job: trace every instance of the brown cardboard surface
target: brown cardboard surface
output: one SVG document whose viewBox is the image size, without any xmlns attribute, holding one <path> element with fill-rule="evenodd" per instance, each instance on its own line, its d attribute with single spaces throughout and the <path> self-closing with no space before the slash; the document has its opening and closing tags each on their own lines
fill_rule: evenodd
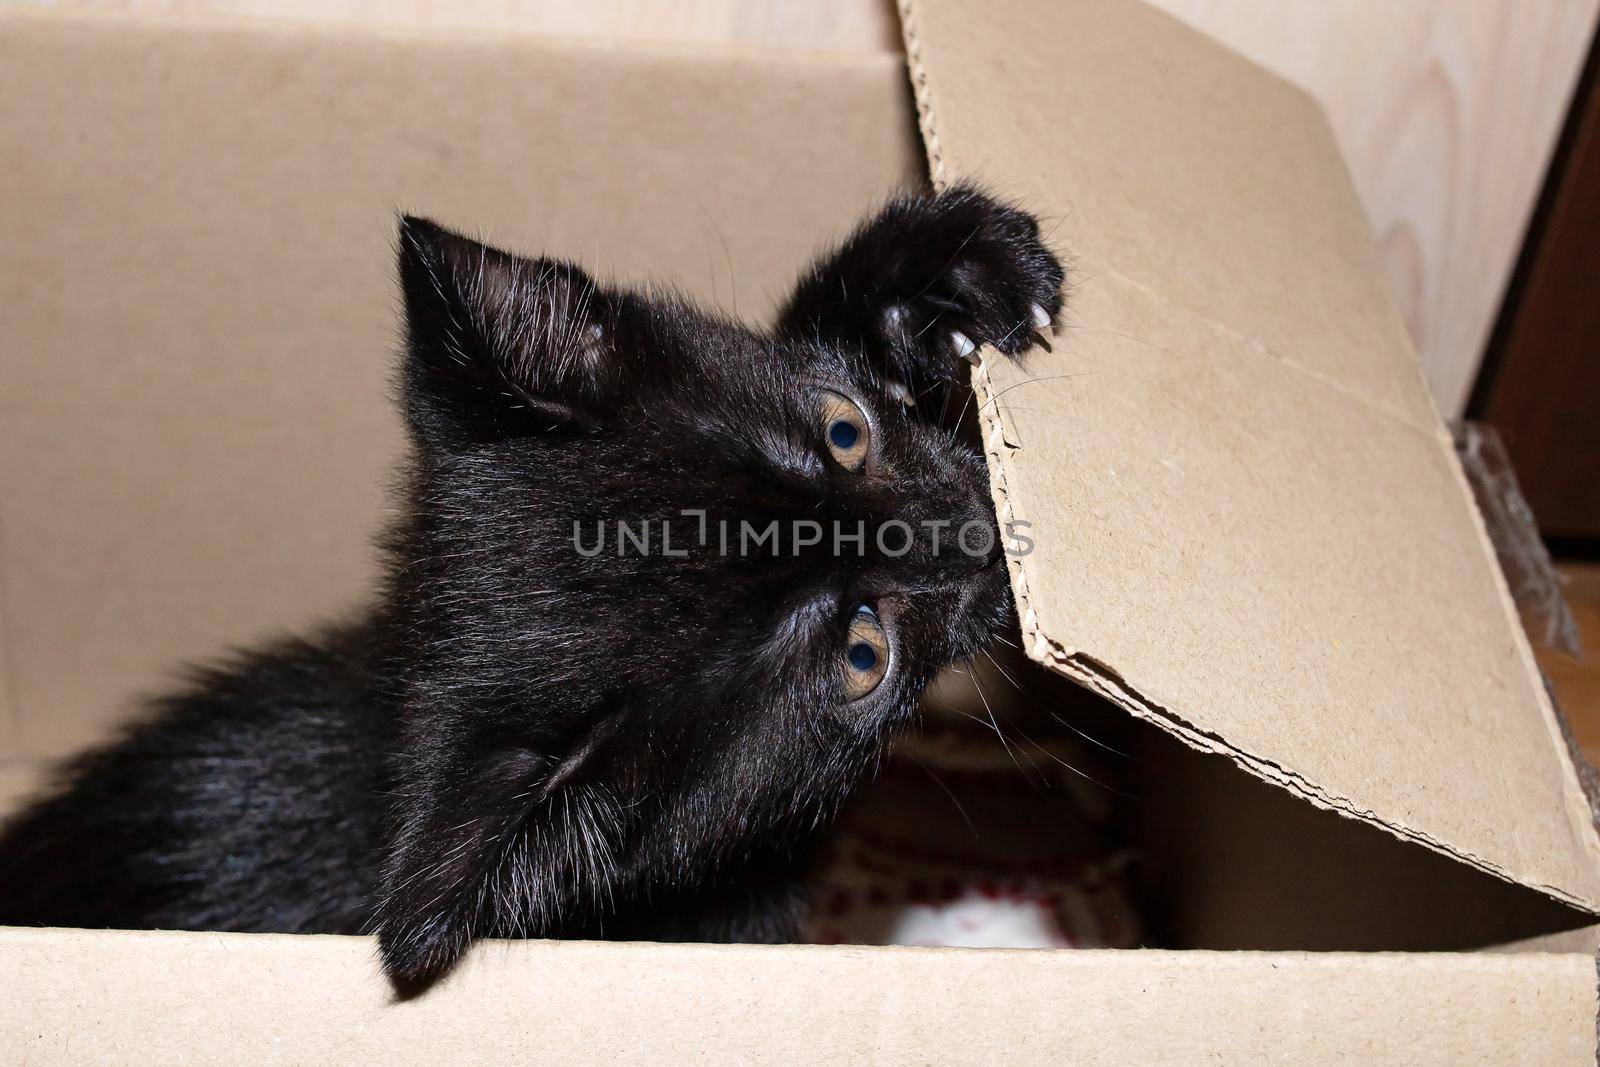
<svg viewBox="0 0 1600 1067">
<path fill-rule="evenodd" d="M 127 714 L 132 695 L 164 686 L 176 665 L 358 604 L 374 572 L 371 545 L 399 444 L 386 393 L 397 338 L 392 275 L 394 212 L 405 207 L 517 247 L 568 255 L 605 274 L 666 279 L 748 317 L 764 317 L 820 242 L 849 228 L 863 206 L 916 179 L 920 165 L 903 67 L 893 56 L 806 60 L 560 46 L 529 40 L 273 25 L 0 15 L 0 337 L 0 672 L 0 752 L 52 756 L 81 745 Z"/>
<path fill-rule="evenodd" d="M 477 947 L 462 969 L 426 996 L 398 1004 L 379 978 L 367 939 L 333 937 L 0 931 L 0 959 L 15 982 L 0 1004 L 0 1049 L 27 1062 L 393 1062 L 395 1055 L 420 1063 L 623 1062 L 968 1062 L 1194 1063 L 1199 1062 L 1593 1063 L 1596 1001 L 1594 963 L 1584 954 L 1500 956 L 1205 953 L 636 945 L 560 942 L 491 943 Z"/>
<path fill-rule="evenodd" d="M 1323 117 L 1305 97 L 1171 19 L 1136 4 L 1083 0 L 1048 5 L 1012 0 L 981 6 L 910 0 L 901 6 L 925 141 L 936 182 L 1003 176 L 1001 187 L 1053 222 L 1052 240 L 1075 259 L 1066 325 L 1053 354 L 1035 350 L 1025 370 L 991 358 L 977 377 L 997 500 L 1005 518 L 1031 521 L 1037 550 L 1012 565 L 1029 653 L 1203 749 L 1218 751 L 1291 792 L 1592 910 L 1600 909 L 1600 843 L 1499 573 L 1365 236 L 1364 224 Z"/>
</svg>

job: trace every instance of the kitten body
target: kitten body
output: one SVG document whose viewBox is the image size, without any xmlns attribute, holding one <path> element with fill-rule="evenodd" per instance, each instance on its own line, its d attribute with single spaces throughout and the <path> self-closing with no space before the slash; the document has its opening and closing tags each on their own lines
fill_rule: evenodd
<svg viewBox="0 0 1600 1067">
<path fill-rule="evenodd" d="M 571 264 L 511 256 L 415 218 L 401 223 L 400 270 L 409 334 L 399 379 L 411 446 L 383 592 L 364 618 L 306 639 L 278 643 L 201 672 L 119 740 L 68 765 L 56 790 L 19 815 L 0 836 L 0 923 L 377 934 L 389 974 L 402 983 L 432 979 L 478 936 L 535 936 L 770 941 L 792 938 L 800 919 L 798 884 L 814 839 L 912 716 L 921 690 L 939 667 L 972 654 L 1009 615 L 1005 573 L 982 460 L 942 420 L 960 359 L 982 343 L 1015 355 L 1058 313 L 1061 272 L 1030 217 L 970 189 L 896 201 L 806 275 L 772 332 L 758 332 L 665 296 L 599 286 Z"/>
</svg>

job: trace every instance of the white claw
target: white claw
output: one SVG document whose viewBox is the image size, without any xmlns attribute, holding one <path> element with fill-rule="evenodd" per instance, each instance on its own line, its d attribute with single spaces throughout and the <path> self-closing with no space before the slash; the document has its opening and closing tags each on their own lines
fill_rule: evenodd
<svg viewBox="0 0 1600 1067">
<path fill-rule="evenodd" d="M 950 335 L 951 339 L 956 348 L 959 357 L 977 362 L 974 357 L 976 346 L 962 331 L 952 330 Z"/>
<path fill-rule="evenodd" d="M 1050 326 L 1051 322 L 1050 316 L 1041 305 L 1035 304 L 1032 307 L 1032 318 L 1034 325 L 1038 328 L 1042 329 Z"/>
<path fill-rule="evenodd" d="M 898 380 L 889 380 L 888 385 L 888 390 L 893 397 L 907 407 L 915 407 L 915 401 L 906 385 Z"/>
</svg>

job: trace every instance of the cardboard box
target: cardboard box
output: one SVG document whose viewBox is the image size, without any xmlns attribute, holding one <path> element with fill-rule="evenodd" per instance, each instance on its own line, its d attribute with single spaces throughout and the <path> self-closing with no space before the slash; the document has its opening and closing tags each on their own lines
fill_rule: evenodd
<svg viewBox="0 0 1600 1067">
<path fill-rule="evenodd" d="M 1594 916 L 1600 909 L 1600 845 L 1588 800 L 1382 277 L 1326 121 L 1305 96 L 1163 15 L 1117 0 L 905 0 L 901 17 L 925 156 L 916 149 L 905 68 L 896 60 L 621 50 L 395 28 L 0 14 L 0 791 L 16 797 L 39 763 L 100 736 L 177 663 L 358 605 L 374 574 L 368 548 L 400 437 L 385 394 L 398 329 L 391 271 L 394 209 L 421 210 L 509 245 L 571 255 L 619 277 L 662 276 L 754 320 L 768 313 L 807 254 L 925 166 L 936 185 L 973 177 L 1045 216 L 1073 277 L 1064 342 L 1020 368 L 989 359 L 976 377 L 997 508 L 1034 524 L 1036 552 L 1011 564 L 1028 655 L 1146 721 L 1140 816 L 1168 879 L 1162 948 L 1134 952 L 490 943 L 426 996 L 397 1002 L 363 938 L 0 930 L 0 1048 L 9 1062 L 628 1059 L 1181 1061 L 1246 1059 L 1593 1062 L 1597 1016 Z"/>
</svg>

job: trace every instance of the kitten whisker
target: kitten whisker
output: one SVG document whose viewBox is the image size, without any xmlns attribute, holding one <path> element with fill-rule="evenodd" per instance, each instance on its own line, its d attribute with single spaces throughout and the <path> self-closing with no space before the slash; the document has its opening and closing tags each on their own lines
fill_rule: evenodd
<svg viewBox="0 0 1600 1067">
<path fill-rule="evenodd" d="M 955 421 L 952 425 L 959 426 L 969 405 L 976 394 L 974 389 L 969 386 L 966 390 L 961 410 L 958 414 Z M 954 438 L 955 430 L 951 429 L 952 436 Z"/>
<path fill-rule="evenodd" d="M 730 302 L 735 320 L 739 315 L 737 301 L 737 291 L 736 276 L 726 235 L 715 218 L 702 205 L 702 210 L 715 231 L 722 246 L 729 274 L 730 288 Z"/>
<path fill-rule="evenodd" d="M 976 839 L 981 839 L 981 834 L 962 803 L 952 789 L 944 782 L 926 765 L 914 755 L 902 749 L 901 753 L 927 775 L 950 799 Z"/>
<path fill-rule="evenodd" d="M 941 320 L 944 315 L 942 310 L 930 318 L 928 322 L 911 337 L 912 342 L 918 341 L 924 334 Z"/>
<path fill-rule="evenodd" d="M 982 649 L 981 652 L 989 661 L 1005 680 L 1020 692 L 1024 689 L 1018 682 L 1009 675 L 990 652 L 986 649 Z"/>
<path fill-rule="evenodd" d="M 1083 739 L 1119 757 L 1139 762 L 1138 757 L 1122 751 L 1094 737 L 1070 722 L 1055 712 L 1049 712 L 1052 718 Z"/>
<path fill-rule="evenodd" d="M 1118 789 L 1098 779 L 1064 760 L 1036 741 L 1018 726 L 1017 731 L 1026 740 L 1043 754 L 1065 769 L 1094 784 L 1116 795 L 1129 799 L 1140 799 L 1135 796 Z"/>
<path fill-rule="evenodd" d="M 1090 372 L 1075 372 L 1055 375 L 1051 375 L 1028 379 L 1014 383 L 995 394 L 979 408 L 980 413 L 987 406 L 996 402 L 1007 393 L 1024 385 L 1080 376 Z"/>
<path fill-rule="evenodd" d="M 994 714 L 986 695 L 978 681 L 976 671 L 972 671 L 968 675 L 988 717 L 988 724 L 993 730 L 1020 773 L 1027 780 L 1031 781 L 1011 745 Z M 1034 770 L 1038 769 L 1034 763 Z"/>
</svg>

